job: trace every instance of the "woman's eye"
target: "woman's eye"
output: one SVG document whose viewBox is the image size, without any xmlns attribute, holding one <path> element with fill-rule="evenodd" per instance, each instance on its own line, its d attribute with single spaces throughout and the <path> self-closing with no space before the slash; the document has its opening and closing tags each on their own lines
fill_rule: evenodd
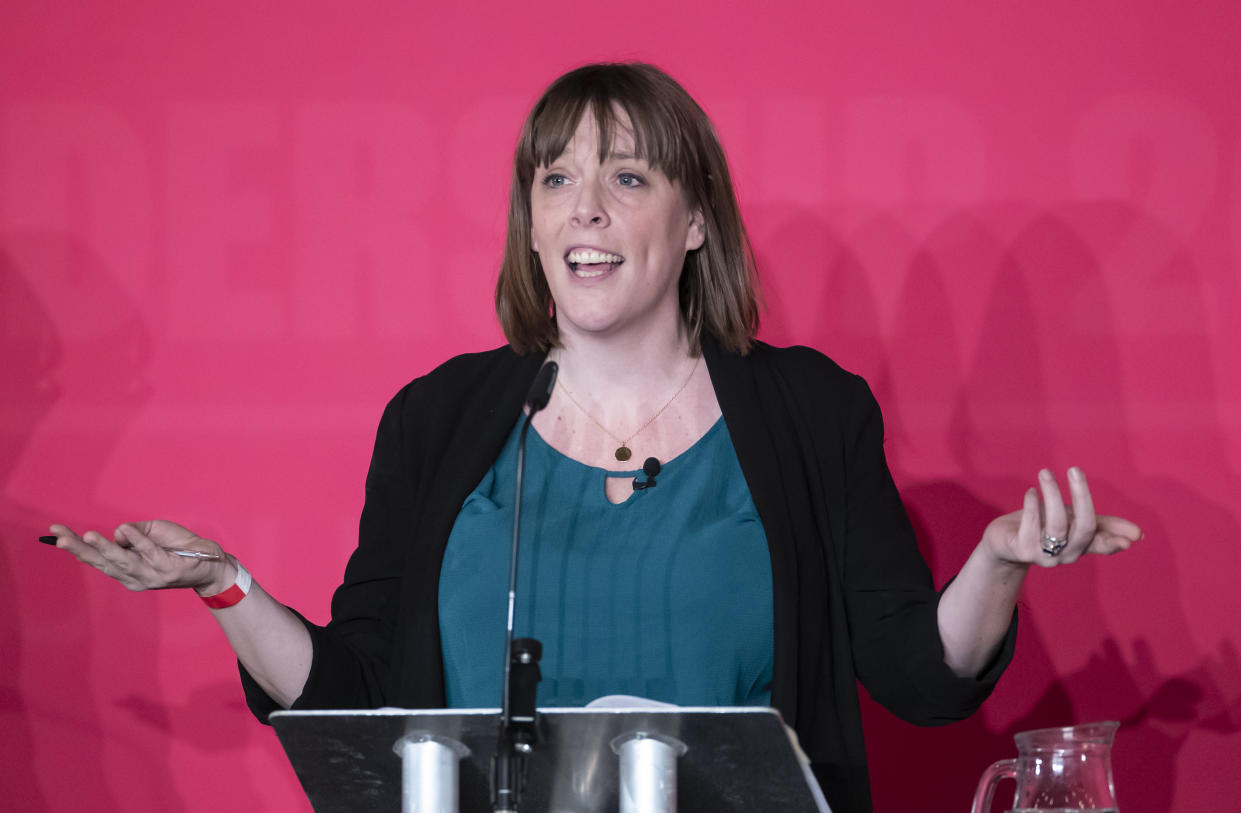
<svg viewBox="0 0 1241 813">
<path fill-rule="evenodd" d="M 637 174 L 627 172 L 625 173 L 621 173 L 618 177 L 618 183 L 624 187 L 636 187 L 642 185 L 643 179 Z"/>
<path fill-rule="evenodd" d="M 567 178 L 561 174 L 555 173 L 550 173 L 543 180 L 543 185 L 549 188 L 559 188 L 564 186 L 567 182 Z"/>
</svg>

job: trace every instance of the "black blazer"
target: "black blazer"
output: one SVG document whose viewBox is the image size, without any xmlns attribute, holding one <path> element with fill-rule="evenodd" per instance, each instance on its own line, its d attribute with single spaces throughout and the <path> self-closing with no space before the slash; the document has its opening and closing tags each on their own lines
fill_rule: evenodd
<svg viewBox="0 0 1241 813">
<path fill-rule="evenodd" d="M 937 725 L 969 716 L 989 694 L 1014 652 L 1016 616 L 995 663 L 978 679 L 958 679 L 944 664 L 936 614 L 939 597 L 884 459 L 882 415 L 865 382 L 816 351 L 801 347 L 779 349 L 757 342 L 747 356 L 722 351 L 714 339 L 704 337 L 703 352 L 734 447 L 764 527 L 771 553 L 775 631 L 772 703 L 796 731 L 835 813 L 869 812 L 871 803 L 856 681 L 861 680 L 873 698 L 910 723 Z M 522 410 L 523 399 L 543 359 L 539 353 L 520 356 L 506 348 L 457 357 L 401 389 L 382 415 L 368 477 L 358 545 L 332 602 L 332 620 L 325 628 L 306 622 L 315 648 L 309 679 L 294 708 L 442 707 L 445 700 L 437 611 L 439 574 L 444 549 L 461 505 L 497 457 Z M 277 707 L 242 669 L 247 701 L 261 720 Z"/>
</svg>

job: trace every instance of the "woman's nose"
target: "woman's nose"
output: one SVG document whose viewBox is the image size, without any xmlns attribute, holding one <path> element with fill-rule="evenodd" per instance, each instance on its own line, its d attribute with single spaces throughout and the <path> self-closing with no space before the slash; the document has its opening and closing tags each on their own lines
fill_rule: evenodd
<svg viewBox="0 0 1241 813">
<path fill-rule="evenodd" d="M 610 221 L 600 192 L 593 183 L 585 183 L 580 186 L 576 203 L 572 214 L 573 224 L 577 226 L 606 226 Z"/>
</svg>

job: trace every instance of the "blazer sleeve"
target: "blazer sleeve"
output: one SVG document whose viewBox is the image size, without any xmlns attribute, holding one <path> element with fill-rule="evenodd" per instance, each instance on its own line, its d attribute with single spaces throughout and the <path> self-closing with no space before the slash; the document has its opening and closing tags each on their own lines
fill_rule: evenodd
<svg viewBox="0 0 1241 813">
<path fill-rule="evenodd" d="M 313 650 L 310 672 L 301 696 L 292 704 L 291 709 L 372 708 L 386 705 L 395 620 L 399 611 L 406 553 L 414 537 L 415 469 L 411 461 L 418 459 L 411 427 L 414 383 L 403 389 L 387 406 L 380 421 L 365 486 L 365 502 L 359 529 L 359 544 L 348 563 L 342 585 L 335 592 L 331 604 L 332 619 L 326 626 L 318 626 L 298 614 L 310 634 Z M 265 723 L 269 714 L 280 708 L 239 664 L 246 701 L 256 717 Z"/>
<path fill-rule="evenodd" d="M 1016 635 L 1016 613 L 996 656 L 978 678 L 959 678 L 945 665 L 936 611 L 941 592 L 935 590 L 930 571 L 917 546 L 915 534 L 888 468 L 883 450 L 884 432 L 880 409 L 865 381 L 855 376 L 856 391 L 845 417 L 846 513 L 844 564 L 845 595 L 856 674 L 871 696 L 898 716 L 918 725 L 939 725 L 964 718 L 977 709 L 990 693 L 1013 655 Z"/>
</svg>

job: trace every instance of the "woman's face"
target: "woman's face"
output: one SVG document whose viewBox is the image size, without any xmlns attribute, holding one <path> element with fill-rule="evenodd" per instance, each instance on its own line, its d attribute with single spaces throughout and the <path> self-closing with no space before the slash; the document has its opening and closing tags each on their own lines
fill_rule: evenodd
<svg viewBox="0 0 1241 813">
<path fill-rule="evenodd" d="M 597 126 L 592 114 L 586 113 L 563 153 L 549 166 L 537 168 L 531 193 L 533 250 L 537 252 L 553 298 L 562 342 L 577 336 L 605 337 L 654 328 L 675 328 L 679 321 L 678 281 L 686 253 L 701 246 L 704 239 L 702 215 L 689 207 L 681 190 L 662 173 L 636 157 L 627 117 L 620 113 L 610 155 L 600 162 Z"/>
</svg>

